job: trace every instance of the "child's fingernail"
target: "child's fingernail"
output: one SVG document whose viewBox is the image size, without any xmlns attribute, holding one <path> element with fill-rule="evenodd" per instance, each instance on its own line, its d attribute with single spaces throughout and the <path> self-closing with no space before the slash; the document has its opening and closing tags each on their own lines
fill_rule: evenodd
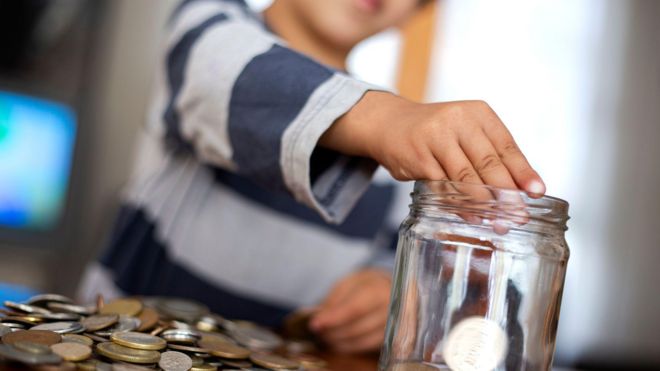
<svg viewBox="0 0 660 371">
<path fill-rule="evenodd" d="M 529 183 L 527 188 L 528 192 L 541 195 L 545 193 L 545 186 L 542 182 L 534 180 Z"/>
</svg>

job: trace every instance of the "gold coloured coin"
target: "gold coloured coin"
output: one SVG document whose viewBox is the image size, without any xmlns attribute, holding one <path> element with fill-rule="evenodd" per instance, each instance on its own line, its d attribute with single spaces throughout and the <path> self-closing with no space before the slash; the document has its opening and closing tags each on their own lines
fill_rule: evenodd
<svg viewBox="0 0 660 371">
<path fill-rule="evenodd" d="M 89 346 L 93 346 L 94 342 L 92 339 L 86 336 L 77 334 L 64 334 L 63 333 L 61 342 L 72 342 L 81 344 Z"/>
<path fill-rule="evenodd" d="M 91 356 L 92 350 L 89 346 L 77 343 L 69 342 L 59 343 L 51 345 L 50 347 L 53 353 L 57 354 L 65 360 L 70 361 L 82 361 L 87 359 Z"/>
<path fill-rule="evenodd" d="M 117 344 L 136 349 L 153 350 L 158 350 L 163 349 L 167 346 L 167 342 L 162 338 L 144 333 L 136 332 L 115 332 L 110 337 L 111 340 Z"/>
<path fill-rule="evenodd" d="M 200 347 L 208 350 L 210 354 L 219 357 L 231 359 L 245 359 L 249 357 L 251 352 L 247 349 L 233 344 L 214 341 L 209 341 L 201 340 L 197 343 Z"/>
<path fill-rule="evenodd" d="M 159 314 L 153 309 L 148 307 L 144 307 L 137 318 L 140 320 L 140 325 L 136 331 L 143 332 L 149 330 L 155 327 L 159 320 Z"/>
<path fill-rule="evenodd" d="M 252 366 L 252 362 L 245 360 L 231 360 L 223 359 L 222 362 L 223 366 L 228 366 L 234 368 L 238 368 L 243 369 L 248 368 Z"/>
<path fill-rule="evenodd" d="M 160 358 L 160 353 L 152 350 L 145 350 L 129 348 L 112 342 L 104 342 L 96 345 L 96 349 L 99 354 L 111 359 L 119 361 L 124 361 L 134 363 L 149 364 L 158 362 Z"/>
<path fill-rule="evenodd" d="M 119 319 L 119 315 L 115 314 L 107 314 L 103 315 L 95 315 L 85 318 L 80 323 L 85 327 L 86 331 L 92 332 L 101 330 L 111 326 L 117 323 Z"/>
<path fill-rule="evenodd" d="M 99 314 L 116 314 L 130 316 L 134 316 L 138 315 L 141 311 L 143 307 L 142 302 L 136 299 L 126 298 L 121 298 L 112 301 L 106 304 L 99 310 Z"/>
<path fill-rule="evenodd" d="M 215 371 L 217 370 L 217 366 L 212 365 L 204 363 L 203 364 L 197 365 L 193 365 L 190 370 L 191 371 Z"/>
<path fill-rule="evenodd" d="M 4 344 L 12 344 L 20 341 L 24 341 L 41 344 L 49 346 L 53 344 L 61 342 L 61 335 L 51 331 L 41 330 L 32 330 L 26 331 L 23 330 L 19 331 L 8 333 L 1 337 Z"/>
<path fill-rule="evenodd" d="M 277 355 L 271 354 L 255 353 L 250 356 L 250 360 L 257 365 L 267 368 L 274 369 L 296 369 L 300 367 L 299 363 Z"/>
</svg>

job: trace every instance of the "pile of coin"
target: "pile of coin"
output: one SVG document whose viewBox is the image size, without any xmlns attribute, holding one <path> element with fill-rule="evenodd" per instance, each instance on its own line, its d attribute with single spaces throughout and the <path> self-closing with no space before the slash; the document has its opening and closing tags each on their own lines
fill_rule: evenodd
<svg viewBox="0 0 660 371">
<path fill-rule="evenodd" d="M 95 305 L 77 305 L 69 298 L 56 294 L 40 294 L 22 303 L 4 301 L 5 309 L 0 309 L 0 370 L 19 368 L 32 368 L 54 370 L 150 370 L 159 368 L 166 371 L 207 370 L 325 370 L 326 362 L 308 352 L 314 351 L 314 345 L 307 341 L 285 339 L 268 329 L 251 322 L 229 320 L 211 312 L 205 305 L 190 300 L 158 297 L 122 298 L 105 303 L 100 296 Z"/>
</svg>

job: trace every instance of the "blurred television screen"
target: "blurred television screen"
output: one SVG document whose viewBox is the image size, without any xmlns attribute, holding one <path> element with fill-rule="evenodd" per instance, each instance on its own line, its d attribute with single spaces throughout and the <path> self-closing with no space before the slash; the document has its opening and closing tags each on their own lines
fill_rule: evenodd
<svg viewBox="0 0 660 371">
<path fill-rule="evenodd" d="M 47 231 L 55 228 L 63 212 L 70 175 L 76 131 L 76 117 L 71 108 L 61 103 L 30 96 L 0 91 L 0 228 L 36 231 Z"/>
</svg>

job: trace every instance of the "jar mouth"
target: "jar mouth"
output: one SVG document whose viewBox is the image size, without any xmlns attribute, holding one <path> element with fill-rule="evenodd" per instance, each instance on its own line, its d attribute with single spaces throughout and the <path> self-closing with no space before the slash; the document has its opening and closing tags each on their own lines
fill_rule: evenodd
<svg viewBox="0 0 660 371">
<path fill-rule="evenodd" d="M 410 206 L 430 213 L 434 209 L 449 211 L 464 220 L 473 223 L 480 223 L 484 220 L 511 224 L 507 228 L 517 227 L 521 229 L 526 229 L 538 225 L 551 226 L 566 230 L 566 223 L 569 218 L 568 213 L 569 205 L 567 201 L 556 197 L 548 196 L 537 197 L 524 191 L 496 187 L 488 185 L 465 183 L 446 180 L 433 181 L 425 180 L 416 182 L 412 194 L 414 203 Z"/>
</svg>

